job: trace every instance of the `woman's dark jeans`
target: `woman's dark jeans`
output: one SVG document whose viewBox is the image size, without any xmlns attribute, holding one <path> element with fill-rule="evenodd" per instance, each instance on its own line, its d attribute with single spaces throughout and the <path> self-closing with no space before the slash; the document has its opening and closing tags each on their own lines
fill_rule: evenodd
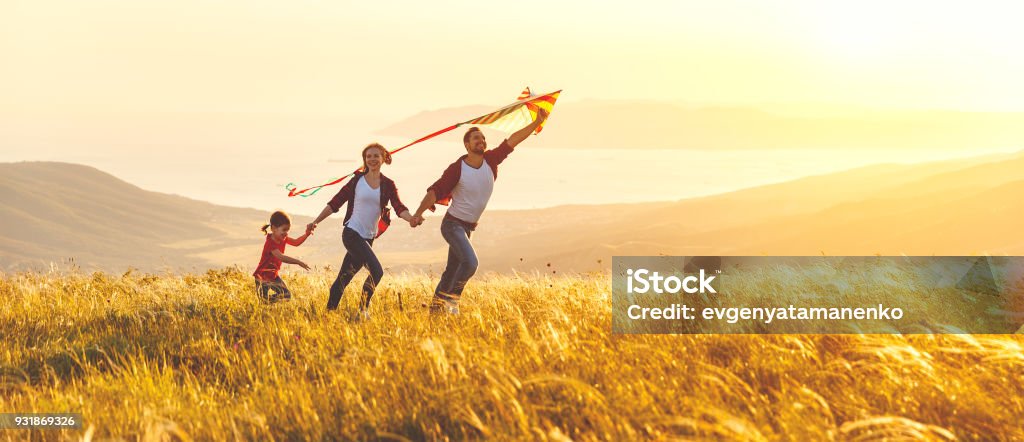
<svg viewBox="0 0 1024 442">
<path fill-rule="evenodd" d="M 381 264 L 371 248 L 374 239 L 367 240 L 351 229 L 346 227 L 343 231 L 342 237 L 343 243 L 347 251 L 337 277 L 330 289 L 330 294 L 327 305 L 327 310 L 333 310 L 337 308 L 345 289 L 359 270 L 365 266 L 370 272 L 363 285 L 363 291 L 366 295 L 360 302 L 361 307 L 367 308 L 376 287 L 382 278 L 383 272 Z"/>
</svg>

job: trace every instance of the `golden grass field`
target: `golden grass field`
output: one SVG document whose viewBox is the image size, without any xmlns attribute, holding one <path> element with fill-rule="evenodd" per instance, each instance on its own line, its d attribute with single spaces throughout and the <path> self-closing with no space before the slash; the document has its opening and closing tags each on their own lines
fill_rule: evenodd
<svg viewBox="0 0 1024 442">
<path fill-rule="evenodd" d="M 97 274 L 67 273 L 5 275 L 0 280 L 0 412 L 75 412 L 83 414 L 82 430 L 0 430 L 0 439 L 90 440 L 202 440 L 245 439 L 270 440 L 453 440 L 476 439 L 585 440 L 687 439 L 732 440 L 878 440 L 888 438 L 939 440 L 1024 440 L 1024 339 L 1011 335 L 675 335 L 612 335 L 609 275 L 486 275 L 473 280 L 465 292 L 461 317 L 430 318 L 421 303 L 427 302 L 437 276 L 410 273 L 385 276 L 369 322 L 350 322 L 348 313 L 355 309 L 357 284 L 351 284 L 338 313 L 323 310 L 332 276 L 328 271 L 283 275 L 296 296 L 292 302 L 267 305 L 257 302 L 248 272 L 230 268 L 197 275 Z"/>
</svg>

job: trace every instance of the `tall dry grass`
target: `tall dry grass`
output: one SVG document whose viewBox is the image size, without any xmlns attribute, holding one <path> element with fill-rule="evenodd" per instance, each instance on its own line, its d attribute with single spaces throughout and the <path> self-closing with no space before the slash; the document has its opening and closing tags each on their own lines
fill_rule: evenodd
<svg viewBox="0 0 1024 442">
<path fill-rule="evenodd" d="M 341 312 L 324 312 L 329 273 L 284 276 L 297 296 L 291 303 L 268 305 L 257 302 L 249 275 L 234 268 L 199 275 L 19 274 L 0 278 L 0 412 L 82 412 L 83 430 L 46 431 L 0 430 L 0 438 L 161 440 L 451 439 L 622 440 L 674 438 L 755 440 L 998 439 L 1024 439 L 1024 341 L 1014 336 L 929 335 L 908 337 L 881 335 L 683 335 L 612 335 L 609 276 L 490 275 L 474 280 L 465 294 L 460 318 L 430 318 L 421 304 L 427 301 L 437 279 L 421 274 L 387 275 L 375 300 L 370 322 L 352 322 L 347 313 L 355 309 L 355 283 L 346 295 Z"/>
</svg>

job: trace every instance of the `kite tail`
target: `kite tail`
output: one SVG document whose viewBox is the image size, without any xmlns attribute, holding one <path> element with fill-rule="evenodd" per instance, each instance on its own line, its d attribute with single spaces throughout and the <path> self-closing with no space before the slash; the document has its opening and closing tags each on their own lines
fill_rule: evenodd
<svg viewBox="0 0 1024 442">
<path fill-rule="evenodd" d="M 320 185 L 300 190 L 295 190 L 297 186 L 292 183 L 288 183 L 285 187 L 289 192 L 289 197 L 301 196 L 306 197 L 312 196 L 325 187 L 337 184 L 354 175 L 362 168 L 360 168 L 355 171 L 345 176 L 336 179 L 330 182 Z"/>
</svg>

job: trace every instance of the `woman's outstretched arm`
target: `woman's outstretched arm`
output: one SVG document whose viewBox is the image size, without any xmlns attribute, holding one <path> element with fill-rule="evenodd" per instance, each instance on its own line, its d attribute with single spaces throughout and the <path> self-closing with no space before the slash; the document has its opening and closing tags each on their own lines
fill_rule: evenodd
<svg viewBox="0 0 1024 442">
<path fill-rule="evenodd" d="M 313 231 L 318 223 L 322 221 L 334 213 L 336 212 L 328 205 L 324 208 L 315 220 L 307 225 L 306 229 L 307 235 Z"/>
</svg>

